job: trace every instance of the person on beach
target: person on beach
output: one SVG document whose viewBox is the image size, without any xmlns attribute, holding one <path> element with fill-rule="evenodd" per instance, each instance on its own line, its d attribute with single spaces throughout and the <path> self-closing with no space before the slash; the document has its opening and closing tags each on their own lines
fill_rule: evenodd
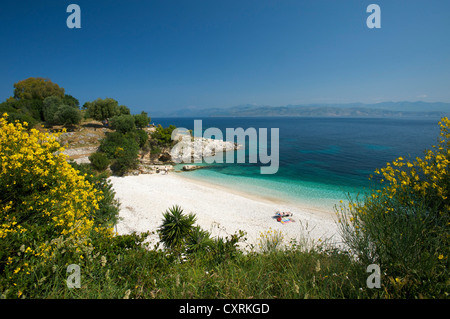
<svg viewBox="0 0 450 319">
<path fill-rule="evenodd" d="M 276 214 L 276 216 L 285 217 L 293 216 L 294 215 L 290 212 L 281 212 L 277 211 Z"/>
</svg>

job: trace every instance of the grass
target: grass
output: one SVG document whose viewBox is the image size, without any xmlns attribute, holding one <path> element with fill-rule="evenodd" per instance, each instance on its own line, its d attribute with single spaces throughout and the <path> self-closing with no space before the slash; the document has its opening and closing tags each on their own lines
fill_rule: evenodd
<svg viewBox="0 0 450 319">
<path fill-rule="evenodd" d="M 391 282 L 391 278 L 381 275 L 381 288 L 368 288 L 366 282 L 369 275 L 366 271 L 368 265 L 355 259 L 354 255 L 325 243 L 317 243 L 313 245 L 300 240 L 274 249 L 273 242 L 280 235 L 267 232 L 263 246 L 272 248 L 244 253 L 235 246 L 225 244 L 231 240 L 222 238 L 220 247 L 227 246 L 227 250 L 216 250 L 212 248 L 185 254 L 177 250 L 150 248 L 145 245 L 146 234 L 136 234 L 117 236 L 110 240 L 96 239 L 94 252 L 84 260 L 70 261 L 62 254 L 51 264 L 42 265 L 34 273 L 32 278 L 20 283 L 22 293 L 19 297 L 16 290 L 0 286 L 0 291 L 3 298 L 33 298 L 126 299 L 130 298 L 143 299 L 356 299 L 379 298 L 400 298 L 411 295 L 402 295 L 401 282 Z M 81 268 L 81 288 L 67 288 L 66 281 L 69 275 L 65 270 L 70 263 L 78 263 Z M 415 297 L 433 297 L 426 294 L 428 283 L 423 286 L 423 292 L 419 289 Z"/>
<path fill-rule="evenodd" d="M 238 253 L 233 258 L 223 259 L 206 252 L 201 252 L 190 255 L 183 259 L 178 255 L 158 250 L 149 250 L 141 245 L 120 249 L 116 244 L 108 248 L 100 248 L 96 256 L 81 266 L 81 288 L 67 288 L 66 280 L 69 275 L 66 271 L 66 265 L 48 265 L 37 271 L 34 279 L 29 282 L 21 297 L 30 298 L 74 298 L 93 299 L 102 298 L 175 299 L 184 298 L 209 299 L 213 298 L 240 299 L 253 298 L 257 299 L 326 298 L 364 298 L 377 296 L 377 292 L 372 291 L 365 286 L 366 273 L 364 267 L 355 263 L 351 257 L 341 251 L 316 249 L 307 251 L 297 248 L 277 250 L 265 253 L 250 252 L 246 254 Z M 16 297 L 7 294 L 3 290 L 3 297 Z M 136 235 L 129 235 L 128 239 L 139 237 Z M 121 235 L 115 239 L 117 245 Z"/>
</svg>

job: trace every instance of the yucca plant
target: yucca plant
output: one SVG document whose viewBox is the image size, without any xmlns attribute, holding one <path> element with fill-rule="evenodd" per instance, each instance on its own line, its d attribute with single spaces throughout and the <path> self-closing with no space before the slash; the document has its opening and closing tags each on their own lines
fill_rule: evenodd
<svg viewBox="0 0 450 319">
<path fill-rule="evenodd" d="M 195 215 L 191 213 L 187 215 L 183 214 L 183 210 L 180 206 L 176 205 L 166 210 L 163 214 L 163 222 L 158 230 L 161 242 L 163 243 L 166 248 L 178 251 L 181 249 L 191 234 L 193 230 L 193 226 L 196 220 Z"/>
<path fill-rule="evenodd" d="M 213 238 L 212 240 L 211 235 L 208 231 L 204 230 L 199 226 L 194 226 L 189 236 L 189 237 L 186 242 L 187 247 L 187 251 L 190 253 L 194 253 L 200 251 L 209 251 L 214 243 Z"/>
</svg>

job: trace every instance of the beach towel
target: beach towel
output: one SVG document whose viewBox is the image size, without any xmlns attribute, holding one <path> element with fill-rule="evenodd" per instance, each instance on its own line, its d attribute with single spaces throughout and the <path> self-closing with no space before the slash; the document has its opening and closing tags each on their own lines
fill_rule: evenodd
<svg viewBox="0 0 450 319">
<path fill-rule="evenodd" d="M 290 218 L 282 218 L 280 222 L 283 224 L 290 223 L 288 222 L 292 222 L 294 221 Z"/>
</svg>

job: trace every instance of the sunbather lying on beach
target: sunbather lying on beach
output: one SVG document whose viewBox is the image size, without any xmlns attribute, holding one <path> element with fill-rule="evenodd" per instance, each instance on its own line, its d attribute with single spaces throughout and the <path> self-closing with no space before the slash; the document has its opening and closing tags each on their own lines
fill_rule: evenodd
<svg viewBox="0 0 450 319">
<path fill-rule="evenodd" d="M 284 217 L 292 216 L 294 215 L 290 212 L 281 212 L 277 211 L 275 215 L 277 216 Z"/>
</svg>

